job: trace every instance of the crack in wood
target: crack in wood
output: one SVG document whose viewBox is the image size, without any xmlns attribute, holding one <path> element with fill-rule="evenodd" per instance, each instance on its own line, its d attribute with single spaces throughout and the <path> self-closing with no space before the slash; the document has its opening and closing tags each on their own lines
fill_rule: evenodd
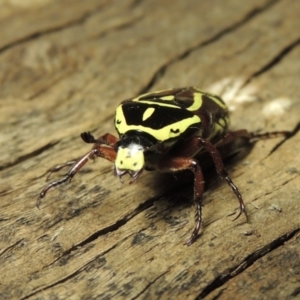
<svg viewBox="0 0 300 300">
<path fill-rule="evenodd" d="M 0 54 L 20 44 L 26 43 L 33 40 L 49 34 L 50 34 L 63 30 L 76 26 L 83 24 L 92 16 L 103 10 L 103 4 L 101 4 L 92 9 L 84 14 L 78 18 L 77 19 L 71 20 L 63 24 L 58 25 L 51 28 L 46 29 L 42 31 L 37 31 L 27 35 L 12 42 L 0 48 Z M 125 23 L 112 28 L 107 31 L 108 33 L 112 30 L 118 29 L 122 29 L 125 27 L 127 27 L 136 21 L 136 19 L 133 19 L 135 20 L 129 22 L 125 22 Z"/>
<path fill-rule="evenodd" d="M 45 93 L 49 90 L 51 89 L 55 89 L 56 84 L 58 84 L 65 79 L 66 79 L 73 75 L 75 73 L 73 73 L 74 71 L 72 70 L 59 76 L 51 81 L 50 81 L 47 83 L 48 84 L 43 86 L 32 94 L 27 96 L 26 99 L 28 100 L 32 100 L 40 96 Z M 70 98 L 74 95 L 72 94 L 68 97 Z"/>
<path fill-rule="evenodd" d="M 204 41 L 202 41 L 194 46 L 186 50 L 174 58 L 167 62 L 156 71 L 148 83 L 148 84 L 143 87 L 138 93 L 138 95 L 148 92 L 157 82 L 165 73 L 168 68 L 172 65 L 179 61 L 184 59 L 194 52 L 205 46 L 209 45 L 220 39 L 224 36 L 234 31 L 247 24 L 251 20 L 277 3 L 280 0 L 271 0 L 263 6 L 256 8 L 249 12 L 239 21 L 225 28 L 218 32 L 213 36 Z"/>
<path fill-rule="evenodd" d="M 21 239 L 17 241 L 11 245 L 7 247 L 2 249 L 0 252 L 0 256 L 1 256 L 7 252 L 12 250 L 16 248 L 19 244 L 23 242 L 24 239 Z"/>
<path fill-rule="evenodd" d="M 100 254 L 95 257 L 91 260 L 86 263 L 82 266 L 68 275 L 54 282 L 53 283 L 43 287 L 39 287 L 29 294 L 20 299 L 24 300 L 29 298 L 37 294 L 42 291 L 49 289 L 65 282 L 73 278 L 82 272 L 87 270 L 94 262 L 99 260 L 100 259 L 104 260 L 105 262 L 105 258 L 104 256 L 111 251 L 119 246 L 123 241 L 127 239 L 127 238 L 120 240 L 115 244 L 111 247 L 104 251 Z M 47 267 L 53 265 L 58 259 L 48 265 Z M 164 275 L 167 271 L 165 273 L 160 276 Z M 45 269 L 45 268 L 46 267 L 42 268 Z"/>
<path fill-rule="evenodd" d="M 139 6 L 145 1 L 143 0 L 133 0 L 132 4 L 130 6 L 131 9 L 134 9 Z"/>
<path fill-rule="evenodd" d="M 292 292 L 290 296 L 295 297 L 299 295 L 300 295 L 300 286 L 298 287 Z"/>
<path fill-rule="evenodd" d="M 271 154 L 278 150 L 284 143 L 296 135 L 300 130 L 300 121 L 291 132 L 291 133 L 287 136 L 281 141 L 273 147 L 269 153 L 266 158 L 270 156 L 271 156 Z M 300 43 L 300 40 L 299 41 Z"/>
<path fill-rule="evenodd" d="M 46 286 L 36 288 L 36 289 L 29 294 L 21 298 L 20 299 L 20 300 L 24 300 L 29 298 L 33 296 L 42 291 L 49 289 L 65 282 L 71 279 L 82 272 L 83 271 L 84 271 L 87 265 L 91 263 L 89 261 L 88 263 L 78 269 L 70 274 Z"/>
<path fill-rule="evenodd" d="M 48 265 L 43 267 L 43 269 L 44 269 L 52 265 L 56 262 L 60 260 L 68 255 L 72 252 L 91 243 L 99 238 L 99 237 L 111 232 L 118 230 L 120 227 L 125 225 L 125 224 L 136 216 L 150 207 L 154 205 L 152 204 L 164 195 L 158 195 L 147 200 L 142 203 L 131 212 L 122 218 L 123 219 L 118 220 L 113 224 L 93 233 L 93 234 L 88 237 L 80 242 L 74 245 L 70 248 L 64 251 L 61 256 L 58 257 L 49 264 Z M 118 243 L 114 245 L 111 249 L 102 254 L 103 255 L 117 246 L 121 241 L 118 242 Z"/>
<path fill-rule="evenodd" d="M 18 158 L 11 162 L 9 162 L 0 166 L 0 171 L 14 166 L 19 164 L 38 155 L 47 150 L 53 148 L 57 143 L 58 145 L 59 141 L 55 141 L 53 142 L 47 143 L 47 144 L 31 152 L 24 155 L 18 157 Z M 43 174 L 42 176 L 44 176 Z"/>
<path fill-rule="evenodd" d="M 215 290 L 221 287 L 231 279 L 250 267 L 252 265 L 258 260 L 280 247 L 285 243 L 294 237 L 300 231 L 300 227 L 296 229 L 279 237 L 267 245 L 256 251 L 250 254 L 238 265 L 232 268 L 225 273 L 220 275 L 213 280 L 210 284 L 205 287 L 202 291 L 195 299 L 199 300 L 203 299 Z"/>
<path fill-rule="evenodd" d="M 296 47 L 299 45 L 300 45 L 300 37 L 293 42 L 284 48 L 274 57 L 267 63 L 261 68 L 255 72 L 251 75 L 249 77 L 241 87 L 242 88 L 244 87 L 249 83 L 255 78 L 259 76 L 268 71 L 275 66 L 284 58 Z"/>
<path fill-rule="evenodd" d="M 162 197 L 162 195 L 157 195 L 159 196 L 152 197 L 140 204 L 131 212 L 126 215 L 121 219 L 116 221 L 115 223 L 100 230 L 94 233 L 86 239 L 75 245 L 70 249 L 75 249 L 78 247 L 82 247 L 89 243 L 90 243 L 97 239 L 101 236 L 106 234 L 117 230 L 122 226 L 123 226 L 129 221 L 139 214 L 152 206 L 153 206 L 154 202 L 158 200 L 158 199 Z"/>
<path fill-rule="evenodd" d="M 144 289 L 135 296 L 131 298 L 132 300 L 137 299 L 147 291 L 153 284 L 167 273 L 169 272 L 168 270 L 164 272 L 158 276 L 154 279 L 149 282 L 144 288 Z"/>
<path fill-rule="evenodd" d="M 6 45 L 1 48 L 0 49 L 0 53 L 2 53 L 7 50 L 12 48 L 17 45 L 31 41 L 42 36 L 44 36 L 70 27 L 79 25 L 85 22 L 91 15 L 95 14 L 94 10 L 93 12 L 89 12 L 80 17 L 80 18 L 73 20 L 61 25 L 57 25 L 56 27 L 50 28 L 43 31 L 37 32 L 39 31 L 29 34 L 29 35 L 19 39 Z M 99 10 L 99 6 L 96 10 L 97 11 Z"/>
</svg>

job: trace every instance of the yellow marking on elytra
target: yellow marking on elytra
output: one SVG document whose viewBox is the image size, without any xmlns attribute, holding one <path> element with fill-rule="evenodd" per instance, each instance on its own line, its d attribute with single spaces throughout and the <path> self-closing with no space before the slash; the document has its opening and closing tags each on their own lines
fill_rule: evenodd
<svg viewBox="0 0 300 300">
<path fill-rule="evenodd" d="M 191 111 L 195 111 L 201 108 L 203 102 L 202 97 L 202 93 L 198 92 L 194 93 L 193 94 L 193 104 L 189 107 L 187 107 L 187 110 Z"/>
<path fill-rule="evenodd" d="M 219 106 L 222 107 L 222 108 L 227 110 L 228 109 L 226 104 L 224 103 L 222 99 L 215 95 L 205 94 L 206 95 Z"/>
<path fill-rule="evenodd" d="M 229 123 L 229 118 L 225 117 L 223 118 L 221 118 L 215 122 L 214 123 L 212 132 L 210 136 L 210 139 L 221 133 L 225 132 L 224 131 L 227 127 Z"/>
<path fill-rule="evenodd" d="M 150 108 L 147 108 L 143 115 L 142 120 L 144 121 L 148 119 L 153 114 L 155 110 L 156 109 L 152 107 L 148 107 Z"/>
<path fill-rule="evenodd" d="M 181 107 L 177 105 L 173 104 L 165 103 L 156 103 L 156 102 L 152 100 L 152 101 L 145 100 L 141 100 L 135 99 L 137 100 L 133 100 L 131 101 L 139 102 L 144 104 L 148 104 L 151 105 L 156 104 L 160 106 L 167 107 L 175 108 L 180 109 L 181 109 Z"/>
<path fill-rule="evenodd" d="M 221 118 L 218 120 L 218 124 L 224 128 L 225 127 L 226 127 L 229 120 L 227 117 L 227 119 Z"/>
<path fill-rule="evenodd" d="M 193 94 L 194 98 L 195 99 L 202 98 L 202 96 L 206 96 L 207 97 L 211 100 L 215 102 L 216 104 L 222 108 L 227 110 L 228 109 L 226 104 L 224 102 L 219 96 L 212 94 L 210 94 L 199 89 L 196 89 L 195 87 L 195 89 L 197 92 Z M 201 101 L 201 104 L 199 108 L 201 107 L 202 103 Z M 191 110 L 190 108 L 187 109 Z M 198 99 L 197 101 L 199 101 Z M 202 102 L 202 99 L 201 100 Z"/>
<path fill-rule="evenodd" d="M 154 93 L 152 92 L 143 94 L 138 96 L 138 97 L 132 99 L 132 101 L 144 101 L 139 99 L 142 99 L 140 98 L 148 97 L 150 95 L 152 96 L 154 94 L 158 94 L 164 92 L 164 90 L 159 90 L 161 91 L 157 91 Z M 156 97 L 159 98 L 161 97 Z"/>
<path fill-rule="evenodd" d="M 224 130 L 223 126 L 219 125 L 221 124 L 215 123 L 214 126 L 213 132 L 211 133 L 210 138 L 212 138 L 218 134 L 218 133 L 222 133 Z"/>
<path fill-rule="evenodd" d="M 161 100 L 169 101 L 173 101 L 175 98 L 173 95 L 170 95 L 166 96 L 160 97 Z"/>
<path fill-rule="evenodd" d="M 130 125 L 126 124 L 126 121 L 121 104 L 116 110 L 115 120 L 122 122 L 119 124 L 115 121 L 115 126 L 117 130 L 120 135 L 124 134 L 130 130 L 142 131 L 149 134 L 155 138 L 159 141 L 165 141 L 171 138 L 177 137 L 181 135 L 191 126 L 202 122 L 201 121 L 200 116 L 194 115 L 189 118 L 175 122 L 162 128 L 158 129 L 154 129 L 140 125 Z M 176 128 L 176 132 L 174 132 L 174 128 Z M 171 106 L 174 107 L 176 106 Z"/>
</svg>

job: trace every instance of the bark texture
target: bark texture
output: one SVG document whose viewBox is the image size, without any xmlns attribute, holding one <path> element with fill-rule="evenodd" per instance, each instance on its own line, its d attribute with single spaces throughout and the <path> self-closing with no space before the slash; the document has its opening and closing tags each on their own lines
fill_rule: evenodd
<svg viewBox="0 0 300 300">
<path fill-rule="evenodd" d="M 300 134 L 296 130 L 300 113 L 300 17 L 300 2 L 291 0 L 216 1 L 102 0 L 78 0 L 18 1 L 7 0 L 0 5 L 0 144 L 0 299 L 299 299 L 300 295 Z M 194 227 L 194 208 L 192 202 L 192 180 L 180 175 L 171 176 L 147 171 L 134 185 L 121 184 L 113 177 L 112 164 L 101 159 L 89 164 L 68 184 L 50 191 L 38 210 L 35 205 L 39 193 L 45 184 L 45 171 L 54 165 L 79 157 L 91 148 L 78 137 L 82 131 L 91 131 L 96 137 L 108 132 L 115 133 L 113 122 L 114 111 L 119 102 L 144 92 L 184 86 L 195 86 L 221 95 L 231 108 L 232 129 L 246 128 L 251 131 L 295 130 L 295 135 L 281 143 L 281 138 L 257 142 L 248 154 L 226 165 L 231 177 L 243 195 L 249 215 L 249 223 L 242 217 L 232 222 L 239 204 L 228 186 L 215 176 L 208 175 L 203 211 L 204 225 L 200 238 L 190 247 L 184 245 Z"/>
</svg>

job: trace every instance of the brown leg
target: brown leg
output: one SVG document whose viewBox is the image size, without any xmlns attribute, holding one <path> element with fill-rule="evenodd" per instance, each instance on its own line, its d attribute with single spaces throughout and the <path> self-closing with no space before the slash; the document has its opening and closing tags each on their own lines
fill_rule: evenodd
<svg viewBox="0 0 300 300">
<path fill-rule="evenodd" d="M 74 165 L 80 158 L 78 158 L 73 160 L 72 160 L 59 165 L 57 165 L 53 167 L 52 168 L 47 170 L 46 174 L 48 174 L 46 178 L 46 181 L 48 181 L 53 173 L 59 172 L 62 169 L 66 167 L 69 167 Z"/>
<path fill-rule="evenodd" d="M 261 139 L 265 139 L 274 138 L 282 136 L 289 137 L 293 135 L 293 132 L 287 131 L 279 131 L 264 133 L 253 133 L 246 130 L 239 130 L 231 132 L 227 132 L 219 144 L 216 146 L 210 142 L 200 137 L 194 137 L 189 139 L 185 141 L 183 145 L 176 150 L 175 155 L 182 156 L 186 157 L 195 155 L 195 154 L 199 149 L 203 148 L 210 154 L 212 158 L 218 175 L 227 182 L 238 199 L 240 206 L 240 210 L 239 214 L 234 218 L 237 219 L 243 212 L 248 220 L 246 212 L 245 205 L 241 194 L 236 186 L 230 178 L 224 166 L 222 158 L 217 148 L 222 145 L 232 142 L 235 138 L 244 138 L 250 141 L 255 141 Z"/>
<path fill-rule="evenodd" d="M 196 239 L 198 235 L 201 228 L 202 222 L 202 199 L 204 188 L 204 183 L 202 171 L 198 163 L 195 159 L 191 158 L 170 157 L 166 157 L 161 160 L 161 162 L 158 167 L 160 171 L 167 172 L 172 172 L 184 170 L 189 169 L 194 173 L 194 202 L 196 206 L 196 225 L 192 233 L 191 237 L 187 240 L 186 244 L 191 245 Z"/>
<path fill-rule="evenodd" d="M 95 139 L 93 135 L 89 132 L 82 132 L 81 135 L 82 140 L 87 143 L 97 144 L 106 145 L 112 147 L 113 149 L 118 141 L 118 138 L 109 133 L 106 134 L 102 136 L 97 139 Z"/>
<path fill-rule="evenodd" d="M 257 133 L 249 132 L 246 130 L 240 130 L 229 132 L 226 133 L 222 139 L 214 144 L 217 148 L 219 148 L 234 141 L 236 138 L 240 138 L 245 140 L 247 142 L 252 143 L 256 142 L 260 140 L 267 139 L 282 137 L 284 137 L 284 139 L 279 143 L 270 151 L 269 155 L 271 154 L 279 147 L 288 139 L 294 135 L 298 131 L 300 127 L 300 122 L 299 125 L 293 130 L 295 131 L 277 131 L 261 133 Z"/>
<path fill-rule="evenodd" d="M 213 144 L 206 140 L 200 137 L 196 138 L 200 146 L 204 147 L 211 156 L 213 160 L 217 173 L 223 180 L 224 178 L 238 199 L 240 206 L 240 211 L 238 215 L 237 215 L 235 219 L 237 219 L 243 212 L 248 220 L 248 218 L 246 212 L 245 205 L 242 197 L 237 187 L 230 178 L 224 166 L 222 158 L 219 152 L 215 146 Z"/>
<path fill-rule="evenodd" d="M 278 131 L 262 133 L 258 133 L 248 132 L 247 130 L 243 129 L 241 130 L 227 132 L 221 140 L 220 143 L 216 143 L 217 147 L 232 142 L 234 139 L 239 138 L 243 138 L 250 141 L 256 141 L 262 139 L 268 139 L 280 137 L 289 137 L 294 133 L 290 131 Z"/>
<path fill-rule="evenodd" d="M 79 170 L 87 163 L 89 159 L 93 159 L 93 160 L 97 157 L 101 157 L 106 159 L 114 163 L 116 156 L 116 152 L 113 146 L 115 145 L 111 141 L 117 141 L 117 138 L 109 134 L 103 136 L 96 140 L 94 138 L 90 133 L 85 134 L 86 141 L 83 137 L 83 140 L 89 143 L 95 142 L 92 150 L 87 153 L 78 160 L 68 172 L 68 173 L 58 180 L 54 181 L 50 183 L 46 186 L 44 188 L 39 195 L 36 205 L 39 209 L 41 199 L 45 197 L 48 190 L 65 182 L 70 181 Z M 68 166 L 72 162 L 68 162 L 57 166 L 50 170 L 50 174 L 58 171 L 64 167 Z M 99 141 L 107 141 L 104 143 Z"/>
<path fill-rule="evenodd" d="M 84 142 L 88 143 L 104 145 L 107 145 L 113 148 L 114 148 L 118 140 L 116 137 L 108 133 L 96 139 L 94 137 L 90 132 L 83 132 L 85 133 L 81 133 L 81 137 Z M 47 182 L 48 181 L 52 174 L 60 171 L 61 169 L 75 165 L 75 163 L 81 159 L 81 157 L 80 157 L 78 158 L 77 158 L 59 165 L 57 165 L 53 167 L 46 172 L 48 174 L 46 178 Z M 94 156 L 89 158 L 94 159 Z"/>
<path fill-rule="evenodd" d="M 185 141 L 181 148 L 177 148 L 176 155 L 181 156 L 190 156 L 194 155 L 199 149 L 203 148 L 210 154 L 212 158 L 218 175 L 223 179 L 225 179 L 228 184 L 238 199 L 240 206 L 240 211 L 235 220 L 243 213 L 247 216 L 244 202 L 240 193 L 238 189 L 229 177 L 227 172 L 224 166 L 222 158 L 218 150 L 215 145 L 208 141 L 200 137 L 194 137 Z M 230 140 L 238 136 L 241 136 L 247 138 L 253 137 L 253 135 L 245 130 L 241 130 L 236 132 L 229 132 L 225 137 L 227 143 L 230 138 Z"/>
</svg>

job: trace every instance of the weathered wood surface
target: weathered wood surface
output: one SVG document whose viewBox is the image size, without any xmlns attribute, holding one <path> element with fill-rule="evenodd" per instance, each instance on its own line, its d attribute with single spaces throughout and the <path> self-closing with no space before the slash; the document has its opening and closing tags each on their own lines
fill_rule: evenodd
<svg viewBox="0 0 300 300">
<path fill-rule="evenodd" d="M 115 107 L 121 100 L 144 92 L 167 88 L 193 85 L 222 95 L 232 108 L 232 127 L 253 130 L 293 130 L 299 121 L 300 109 L 300 3 L 292 0 L 214 1 L 129 1 L 75 1 L 11 1 L 1 3 L 0 16 L 0 123 L 1 208 L 0 213 L 0 299 L 295 299 L 300 297 L 300 177 L 299 132 L 286 141 L 269 156 L 270 151 L 283 139 L 259 141 L 247 156 L 228 167 L 232 178 L 243 194 L 250 218 L 249 224 L 242 217 L 232 223 L 238 204 L 230 189 L 215 177 L 209 183 L 204 202 L 204 227 L 201 237 L 190 247 L 183 245 L 193 227 L 192 185 L 154 172 L 145 174 L 133 185 L 121 184 L 113 176 L 111 163 L 99 160 L 89 166 L 67 186 L 50 191 L 38 210 L 35 205 L 38 194 L 45 183 L 44 173 L 49 167 L 79 156 L 91 148 L 80 140 L 79 133 L 89 130 L 96 135 L 114 131 L 112 119 Z"/>
</svg>

